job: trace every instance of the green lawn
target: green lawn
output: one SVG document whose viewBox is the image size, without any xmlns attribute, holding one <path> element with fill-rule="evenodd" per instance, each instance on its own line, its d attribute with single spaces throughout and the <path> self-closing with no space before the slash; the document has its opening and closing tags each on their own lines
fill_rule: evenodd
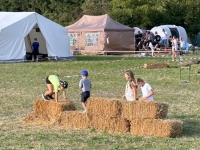
<svg viewBox="0 0 200 150">
<path fill-rule="evenodd" d="M 76 60 L 59 62 L 52 61 L 48 62 L 12 63 L 6 63 L 0 64 L 1 69 L 0 84 L 0 93 L 1 97 L 0 102 L 0 150 L 25 150 L 29 149 L 36 150 L 91 150 L 95 149 L 104 150 L 132 150 L 136 149 L 141 150 L 197 150 L 200 146 L 200 96 L 200 78 L 196 81 L 195 75 L 198 65 L 192 65 L 190 83 L 183 83 L 179 78 L 179 62 L 171 62 L 169 57 L 159 58 L 139 58 L 132 55 L 108 55 L 106 56 L 75 56 Z M 45 79 L 47 75 L 54 74 L 58 74 L 60 78 L 69 81 L 69 87 L 67 91 L 69 100 L 73 101 L 78 110 L 83 110 L 80 101 L 80 92 L 78 86 L 80 78 L 78 75 L 83 68 L 89 70 L 89 79 L 91 79 L 93 86 L 91 93 L 91 97 L 103 97 L 120 99 L 124 93 L 126 81 L 124 77 L 124 70 L 131 69 L 135 73 L 135 77 L 139 77 L 144 79 L 150 83 L 153 88 L 155 93 L 154 97 L 155 101 L 169 103 L 168 119 L 173 119 L 183 121 L 183 132 L 179 137 L 173 138 L 162 138 L 134 136 L 129 134 L 111 134 L 104 132 L 97 131 L 93 129 L 83 130 L 65 130 L 58 127 L 32 126 L 24 124 L 25 123 L 21 120 L 33 111 L 33 105 L 35 100 L 46 90 Z M 171 68 L 159 69 L 143 69 L 142 66 L 146 63 L 155 63 L 167 61 Z M 197 55 L 184 56 L 185 61 L 200 57 Z M 183 79 L 188 80 L 188 73 L 186 69 L 182 70 Z M 137 92 L 141 95 L 140 88 Z"/>
</svg>

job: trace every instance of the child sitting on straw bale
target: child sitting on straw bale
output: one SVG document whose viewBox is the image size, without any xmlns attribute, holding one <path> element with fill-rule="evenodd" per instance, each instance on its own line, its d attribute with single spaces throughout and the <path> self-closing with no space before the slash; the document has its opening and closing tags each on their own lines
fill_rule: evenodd
<svg viewBox="0 0 200 150">
<path fill-rule="evenodd" d="M 48 90 L 49 91 L 47 91 L 43 94 L 42 95 L 43 99 L 46 101 L 53 99 L 55 99 L 51 96 L 54 94 L 55 94 L 55 98 L 57 104 L 58 102 L 58 93 L 61 89 L 63 92 L 63 98 L 66 99 L 67 99 L 66 94 L 66 90 L 64 90 L 68 87 L 68 83 L 65 81 L 59 80 L 58 76 L 54 75 L 49 75 L 48 77 L 47 75 L 46 82 L 47 86 Z"/>
<path fill-rule="evenodd" d="M 136 79 L 137 86 L 141 88 L 142 94 L 143 96 L 139 99 L 142 100 L 148 100 L 153 101 L 154 99 L 153 95 L 154 93 L 152 88 L 149 83 L 146 83 L 143 79 L 139 78 Z"/>
<path fill-rule="evenodd" d="M 87 78 L 88 76 L 88 71 L 86 70 L 82 70 L 81 73 L 82 78 L 79 82 L 79 87 L 82 92 L 81 95 L 81 102 L 84 109 L 83 113 L 87 112 L 86 111 L 86 102 L 87 100 L 90 96 L 90 90 L 92 86 L 91 81 Z"/>
<path fill-rule="evenodd" d="M 125 95 L 122 96 L 122 98 L 126 98 L 127 101 L 133 101 L 137 100 L 137 89 L 136 80 L 135 80 L 133 72 L 131 70 L 127 70 L 126 72 L 125 70 L 125 79 L 128 81 L 126 85 L 125 91 Z"/>
</svg>

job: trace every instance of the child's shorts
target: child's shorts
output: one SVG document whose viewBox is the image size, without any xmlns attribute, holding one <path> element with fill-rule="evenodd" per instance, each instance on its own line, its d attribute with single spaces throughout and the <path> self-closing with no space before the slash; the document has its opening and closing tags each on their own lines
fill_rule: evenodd
<svg viewBox="0 0 200 150">
<path fill-rule="evenodd" d="M 51 84 L 51 83 L 48 78 L 50 76 L 47 76 L 46 79 L 46 84 Z"/>
<path fill-rule="evenodd" d="M 81 102 L 85 103 L 90 96 L 90 91 L 84 91 L 86 92 L 82 92 L 81 95 Z"/>
</svg>

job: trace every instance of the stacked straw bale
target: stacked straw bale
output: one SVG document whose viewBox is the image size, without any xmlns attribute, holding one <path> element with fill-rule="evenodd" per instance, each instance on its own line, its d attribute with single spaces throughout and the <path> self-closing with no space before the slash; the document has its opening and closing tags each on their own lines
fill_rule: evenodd
<svg viewBox="0 0 200 150">
<path fill-rule="evenodd" d="M 99 98 L 89 98 L 87 102 L 87 111 L 88 115 L 102 116 L 115 117 L 120 117 L 121 115 L 121 105 L 120 101 L 115 100 L 111 99 Z"/>
<path fill-rule="evenodd" d="M 63 111 L 70 110 L 76 110 L 76 109 L 73 103 L 68 100 L 60 100 L 59 103 L 56 103 L 56 102 L 52 100 L 53 101 L 45 101 L 42 99 L 37 99 L 34 104 L 34 112 L 35 116 L 36 116 L 41 119 L 45 121 L 50 121 L 54 120 L 56 121 L 60 116 Z"/>
<path fill-rule="evenodd" d="M 91 125 L 91 127 L 97 129 L 97 130 L 106 131 L 114 133 L 123 133 L 130 132 L 130 125 L 129 121 L 125 118 L 121 118 L 121 102 L 117 100 L 112 99 L 100 98 L 89 98 L 87 104 L 87 114 L 90 119 Z"/>
<path fill-rule="evenodd" d="M 59 120 L 59 124 L 64 127 L 70 129 L 85 129 L 90 127 L 90 121 L 86 113 L 83 113 L 79 111 L 64 111 L 66 112 L 62 112 L 62 113 Z"/>
<path fill-rule="evenodd" d="M 181 134 L 182 130 L 182 122 L 174 120 L 170 120 L 154 119 L 135 119 L 131 120 L 131 127 L 130 132 L 131 130 L 131 134 L 143 136 L 147 136 L 164 137 L 174 137 Z"/>
<path fill-rule="evenodd" d="M 63 111 L 70 110 L 76 110 L 75 106 L 74 105 L 74 104 L 67 100 L 60 100 L 59 103 L 57 103 L 54 101 L 44 101 L 43 99 L 40 99 L 36 100 L 36 101 L 34 105 L 34 112 L 38 117 L 42 119 L 47 120 L 55 119 L 59 117 Z"/>
<path fill-rule="evenodd" d="M 174 137 L 181 134 L 182 130 L 182 122 L 173 120 L 161 120 L 166 118 L 168 111 L 168 104 L 151 101 L 136 101 L 132 102 L 126 101 L 120 101 L 112 99 L 95 98 L 91 98 L 88 100 L 87 107 L 89 120 L 91 121 L 91 127 L 99 130 L 118 133 L 123 133 L 130 132 L 135 135 L 149 136 L 164 137 Z"/>
<path fill-rule="evenodd" d="M 168 104 L 155 102 L 153 101 L 135 101 L 131 102 L 127 101 L 121 101 L 122 107 L 122 112 L 121 110 L 122 116 L 122 117 L 127 118 L 129 120 L 141 118 L 139 119 L 162 119 L 166 118 L 168 111 Z"/>
<path fill-rule="evenodd" d="M 165 137 L 174 137 L 181 134 L 182 130 L 182 122 L 174 120 L 161 120 L 167 117 L 168 109 L 168 105 L 164 103 L 160 103 L 153 101 L 136 101 L 132 102 L 115 100 L 114 99 L 98 98 L 92 98 L 92 97 L 88 99 L 86 107 L 87 107 L 87 112 L 83 113 L 79 111 L 75 111 L 76 109 L 73 103 L 65 100 L 60 100 L 58 104 L 54 101 L 46 101 L 39 99 L 34 103 L 34 113 L 30 114 L 24 121 L 38 121 L 35 118 L 39 119 L 39 121 L 59 123 L 57 124 L 69 129 L 80 129 L 93 128 L 98 130 L 105 131 L 113 133 L 126 133 L 128 132 L 134 135 L 148 136 Z"/>
<path fill-rule="evenodd" d="M 91 123 L 91 127 L 98 130 L 105 131 L 112 133 L 123 133 L 130 132 L 130 123 L 127 119 L 119 117 L 115 117 L 99 116 L 90 116 Z"/>
</svg>

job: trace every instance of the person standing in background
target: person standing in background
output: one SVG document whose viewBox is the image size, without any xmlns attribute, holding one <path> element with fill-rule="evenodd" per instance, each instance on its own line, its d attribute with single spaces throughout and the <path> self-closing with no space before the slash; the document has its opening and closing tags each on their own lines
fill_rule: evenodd
<svg viewBox="0 0 200 150">
<path fill-rule="evenodd" d="M 179 40 L 178 44 L 179 42 L 178 46 L 179 44 L 179 54 L 182 55 L 184 53 L 182 52 L 186 50 L 186 44 L 182 37 L 180 37 Z"/>
<path fill-rule="evenodd" d="M 174 61 L 174 59 L 177 59 L 178 43 L 178 41 L 175 35 L 174 37 L 173 35 L 172 40 L 172 61 Z"/>
<path fill-rule="evenodd" d="M 161 40 L 161 36 L 157 34 L 159 33 L 156 31 L 155 32 L 155 37 L 154 38 L 153 45 L 157 51 L 157 48 L 160 48 L 160 44 L 159 43 Z"/>
<path fill-rule="evenodd" d="M 37 38 L 34 38 L 34 42 L 32 44 L 32 60 L 33 62 L 35 57 L 37 62 L 38 60 L 39 55 L 38 57 L 39 54 L 39 43 L 37 42 Z"/>
<path fill-rule="evenodd" d="M 138 34 L 135 35 L 135 39 L 136 45 L 135 43 L 136 47 L 136 51 L 139 51 L 140 47 L 139 49 L 139 44 L 143 36 L 141 32 L 139 31 L 138 30 Z"/>
<path fill-rule="evenodd" d="M 179 46 L 180 48 L 178 49 L 182 50 L 186 50 L 186 44 L 182 37 L 180 37 L 179 40 Z"/>
<path fill-rule="evenodd" d="M 161 44 L 165 46 L 163 47 L 167 47 L 168 46 L 168 42 L 167 33 L 163 28 L 162 31 L 161 39 L 162 37 Z"/>
</svg>

